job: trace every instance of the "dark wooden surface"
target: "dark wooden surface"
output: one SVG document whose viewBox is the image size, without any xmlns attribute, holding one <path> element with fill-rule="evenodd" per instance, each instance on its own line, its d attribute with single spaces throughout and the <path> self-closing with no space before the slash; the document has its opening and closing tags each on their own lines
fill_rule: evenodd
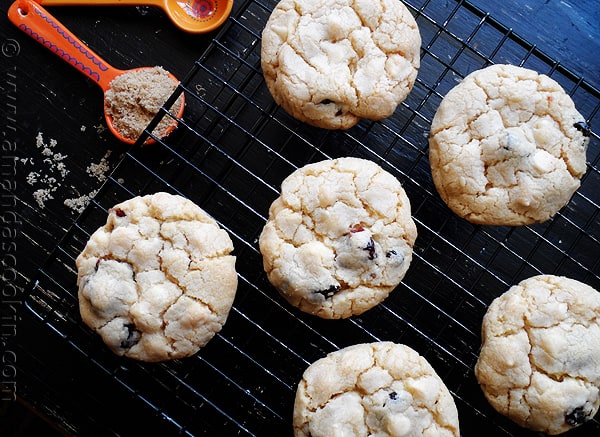
<svg viewBox="0 0 600 437">
<path fill-rule="evenodd" d="M 108 164 L 112 169 L 126 148 L 105 129 L 102 91 L 97 85 L 11 24 L 6 15 L 10 2 L 4 0 L 1 5 L 0 38 L 2 45 L 0 87 L 2 91 L 3 177 L 2 203 L 4 215 L 3 240 L 4 277 L 10 281 L 4 284 L 2 308 L 2 346 L 3 402 L 12 402 L 17 396 L 68 433 L 80 435 L 132 434 L 148 412 L 131 410 L 126 401 L 128 394 L 112 384 L 110 380 L 89 367 L 25 308 L 20 299 L 23 291 L 51 250 L 78 216 L 77 211 L 64 205 L 62 201 L 90 193 L 101 185 L 101 181 L 86 171 L 91 164 L 99 163 L 109 150 Z M 47 10 L 109 63 L 118 68 L 160 65 L 178 76 L 186 74 L 214 35 L 190 35 L 177 30 L 160 10 L 147 7 L 54 7 Z M 36 146 L 36 138 L 41 132 L 45 144 L 56 141 L 53 151 L 66 156 L 63 161 L 69 172 L 63 179 L 44 159 L 41 149 Z M 33 171 L 59 179 L 52 184 L 57 189 L 41 209 L 34 199 L 34 192 L 45 187 L 43 183 L 28 184 L 27 176 Z M 152 423 L 152 428 L 160 432 L 160 424 Z M 90 415 L 97 418 L 97 422 L 90 422 Z"/>
<path fill-rule="evenodd" d="M 596 55 L 600 52 L 600 2 L 596 0 L 520 0 L 502 1 L 474 0 L 470 2 L 477 6 L 511 29 L 530 43 L 536 46 L 546 54 L 566 67 L 584 77 L 597 88 L 600 88 L 600 64 Z"/>
<path fill-rule="evenodd" d="M 102 93 L 96 85 L 13 26 L 5 17 L 10 2 L 4 0 L 1 6 L 0 41 L 2 45 L 0 79 L 3 146 L 2 175 L 3 244 L 2 351 L 3 402 L 13 402 L 14 396 L 22 399 L 68 433 L 80 435 L 135 435 L 140 428 L 151 428 L 155 436 L 168 427 L 147 408 L 127 401 L 133 395 L 91 366 L 28 312 L 21 300 L 21 294 L 39 267 L 77 217 L 77 212 L 63 204 L 63 200 L 92 192 L 101 185 L 101 181 L 89 175 L 86 169 L 111 151 L 108 161 L 112 167 L 126 149 L 103 128 Z M 161 11 L 151 8 L 117 7 L 53 7 L 50 11 L 77 35 L 115 67 L 126 68 L 147 65 L 162 65 L 176 75 L 185 74 L 207 45 L 213 35 L 188 35 L 177 30 Z M 473 0 L 475 4 L 562 64 L 584 75 L 594 87 L 600 85 L 600 5 L 597 0 L 574 1 L 536 0 L 523 1 Z M 27 176 L 34 170 L 53 174 L 36 144 L 36 137 L 41 133 L 46 143 L 56 140 L 55 152 L 65 155 L 64 161 L 69 171 L 42 209 L 35 201 L 32 193 L 42 185 L 28 183 Z"/>
</svg>

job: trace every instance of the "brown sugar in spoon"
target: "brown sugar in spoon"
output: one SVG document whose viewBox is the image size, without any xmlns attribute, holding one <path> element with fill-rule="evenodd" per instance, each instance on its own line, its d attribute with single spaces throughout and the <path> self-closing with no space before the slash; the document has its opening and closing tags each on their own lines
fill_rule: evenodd
<svg viewBox="0 0 600 437">
<path fill-rule="evenodd" d="M 10 7 L 8 13 L 9 20 L 20 29 L 87 76 L 101 87 L 105 95 L 104 116 L 109 129 L 119 140 L 132 145 L 143 129 L 151 120 L 175 89 L 179 81 L 175 76 L 158 67 L 143 67 L 127 70 L 121 70 L 111 66 L 90 49 L 34 0 L 17 0 Z M 166 125 L 159 125 L 152 133 L 159 137 L 167 136 L 177 125 L 176 120 L 168 120 L 165 116 Z M 182 93 L 171 108 L 177 118 L 181 118 L 184 110 L 184 97 Z M 111 89 L 113 82 L 129 81 L 122 88 L 132 96 L 128 98 L 122 94 L 122 90 Z M 129 119 L 133 119 L 139 125 L 139 129 L 123 129 Z M 121 109 L 111 110 L 111 103 L 120 101 L 128 104 Z M 154 139 L 150 138 L 144 144 L 152 143 Z M 144 96 L 152 101 L 144 101 Z M 164 87 L 164 93 L 160 92 Z"/>
</svg>

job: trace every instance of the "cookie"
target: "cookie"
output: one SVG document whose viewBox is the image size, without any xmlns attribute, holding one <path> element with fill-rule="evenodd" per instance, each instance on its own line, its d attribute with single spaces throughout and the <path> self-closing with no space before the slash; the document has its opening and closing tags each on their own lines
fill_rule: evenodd
<svg viewBox="0 0 600 437">
<path fill-rule="evenodd" d="M 384 300 L 403 278 L 412 259 L 412 250 L 417 234 L 416 227 L 411 217 L 410 203 L 399 181 L 372 161 L 348 157 L 310 164 L 295 171 L 283 181 L 280 195 L 271 205 L 268 219 L 259 238 L 259 245 L 265 270 L 270 281 L 291 304 L 308 313 L 329 319 L 345 318 L 362 313 Z"/>
<path fill-rule="evenodd" d="M 453 398 L 443 382 L 428 362 L 414 350 L 404 345 L 387 342 L 376 342 L 350 346 L 332 353 L 310 365 L 306 370 L 297 388 L 293 416 L 294 435 L 298 437 L 367 436 L 419 437 L 424 436 L 446 437 L 459 436 L 459 423 L 457 410 Z"/>
<path fill-rule="evenodd" d="M 105 225 L 94 232 L 76 261 L 78 272 L 78 293 L 80 313 L 84 322 L 101 336 L 113 353 L 144 361 L 160 361 L 191 356 L 206 344 L 225 323 L 236 293 L 237 279 L 232 241 L 227 233 L 197 205 L 181 196 L 162 193 L 133 198 L 111 208 Z"/>
<path fill-rule="evenodd" d="M 523 427 L 553 435 L 562 433 L 591 419 L 599 409 L 600 401 L 600 293 L 584 283 L 568 278 L 549 275 L 541 275 L 524 280 L 493 301 L 484 317 L 482 329 L 482 347 L 475 369 L 475 373 L 484 394 L 494 408 Z"/>
<path fill-rule="evenodd" d="M 590 132 L 583 117 L 576 109 L 573 102 L 557 82 L 544 75 L 528 69 L 509 65 L 493 65 L 470 74 L 444 97 L 432 121 L 430 136 L 430 162 L 434 183 L 441 197 L 457 215 L 477 224 L 492 225 L 522 225 L 547 221 L 566 204 L 580 185 L 580 179 L 586 171 L 586 150 Z"/>
<path fill-rule="evenodd" d="M 266 83 L 275 101 L 294 117 L 313 126 L 330 129 L 349 129 L 363 118 L 378 120 L 389 117 L 407 96 L 414 85 L 420 63 L 421 37 L 415 20 L 406 7 L 398 0 L 302 0 L 281 0 L 273 10 L 262 33 L 261 64 Z"/>
</svg>

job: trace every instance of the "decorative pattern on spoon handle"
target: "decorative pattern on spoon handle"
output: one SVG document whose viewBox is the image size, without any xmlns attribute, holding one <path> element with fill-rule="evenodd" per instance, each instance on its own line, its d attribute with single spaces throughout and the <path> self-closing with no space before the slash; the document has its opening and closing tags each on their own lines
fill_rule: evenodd
<svg viewBox="0 0 600 437">
<path fill-rule="evenodd" d="M 19 28 L 69 63 L 88 75 L 91 78 L 100 82 L 100 73 L 95 71 L 90 67 L 84 64 L 55 44 L 40 35 L 27 25 L 22 23 Z M 79 42 L 66 33 L 52 18 L 44 14 L 38 9 L 34 8 L 34 12 L 51 25 L 67 42 L 88 59 L 102 71 L 107 71 L 108 67 L 93 54 L 88 51 L 86 47 L 82 46 Z"/>
<path fill-rule="evenodd" d="M 8 11 L 8 17 L 10 21 L 25 33 L 44 46 L 101 86 L 103 90 L 107 89 L 111 80 L 122 72 L 111 66 L 92 50 L 89 48 L 62 24 L 41 6 L 33 0 L 16 0 L 10 7 Z"/>
</svg>

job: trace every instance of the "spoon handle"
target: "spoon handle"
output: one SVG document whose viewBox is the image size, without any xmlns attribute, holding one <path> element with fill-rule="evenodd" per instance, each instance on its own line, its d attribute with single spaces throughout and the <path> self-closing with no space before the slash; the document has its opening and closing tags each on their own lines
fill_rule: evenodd
<svg viewBox="0 0 600 437">
<path fill-rule="evenodd" d="M 122 72 L 110 65 L 83 43 L 42 7 L 33 0 L 16 0 L 9 9 L 8 14 L 9 20 L 17 27 L 100 85 L 103 90 L 107 90 L 111 81 Z"/>
</svg>

